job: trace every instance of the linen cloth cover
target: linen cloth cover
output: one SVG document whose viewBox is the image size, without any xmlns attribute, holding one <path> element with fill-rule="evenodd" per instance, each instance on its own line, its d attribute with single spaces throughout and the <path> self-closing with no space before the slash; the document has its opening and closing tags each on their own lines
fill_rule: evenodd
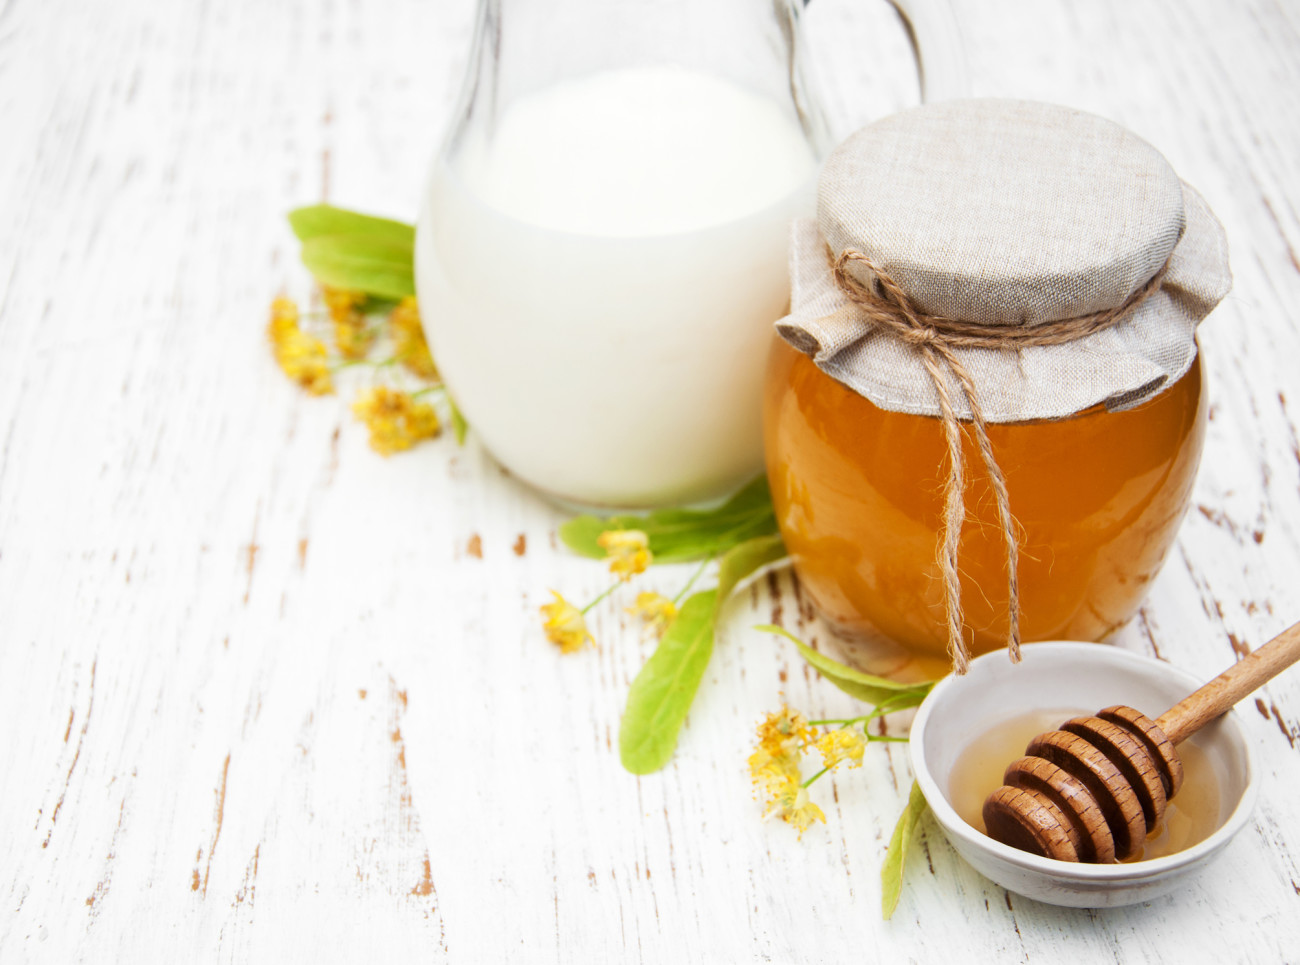
<svg viewBox="0 0 1300 965">
<path fill-rule="evenodd" d="M 1065 344 L 1011 348 L 958 348 L 954 350 L 974 381 L 986 420 L 1001 423 L 1066 417 L 1101 403 L 1116 411 L 1140 404 L 1185 374 L 1196 356 L 1195 327 L 1228 292 L 1231 282 L 1224 231 L 1203 199 L 1177 176 L 1160 152 L 1123 127 L 1094 115 L 1055 105 L 1010 100 L 965 100 L 926 105 L 883 119 L 855 133 L 830 154 L 819 180 L 817 219 L 796 222 L 791 250 L 792 312 L 777 323 L 778 333 L 833 377 L 885 410 L 939 416 L 938 396 L 917 349 L 863 318 L 835 282 L 829 259 L 847 249 L 859 252 L 888 274 L 924 313 L 997 326 L 1030 326 L 1118 307 L 1169 261 L 1161 286 L 1114 326 Z M 847 268 L 862 284 L 874 285 L 873 272 L 852 261 Z M 969 405 L 953 381 L 952 398 L 959 417 L 969 417 Z"/>
</svg>

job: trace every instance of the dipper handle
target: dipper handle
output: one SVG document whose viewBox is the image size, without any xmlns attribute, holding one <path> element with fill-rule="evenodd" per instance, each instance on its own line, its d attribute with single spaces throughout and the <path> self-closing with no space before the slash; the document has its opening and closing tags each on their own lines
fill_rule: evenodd
<svg viewBox="0 0 1300 965">
<path fill-rule="evenodd" d="M 1293 625 L 1169 709 L 1156 722 L 1172 743 L 1177 744 L 1209 722 L 1220 716 L 1241 700 L 1300 659 L 1300 622 Z"/>
</svg>

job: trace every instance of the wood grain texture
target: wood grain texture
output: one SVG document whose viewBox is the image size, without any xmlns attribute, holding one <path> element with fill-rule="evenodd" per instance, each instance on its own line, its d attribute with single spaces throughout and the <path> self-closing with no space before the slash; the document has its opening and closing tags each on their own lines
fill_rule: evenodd
<svg viewBox="0 0 1300 965">
<path fill-rule="evenodd" d="M 756 721 L 785 697 L 812 716 L 846 716 L 853 703 L 806 668 L 791 647 L 750 627 L 774 621 L 815 642 L 826 638 L 788 573 L 757 580 L 732 605 L 674 762 L 660 774 L 634 779 L 616 763 L 623 696 L 649 649 L 619 605 L 593 611 L 597 649 L 562 660 L 540 635 L 537 611 L 551 586 L 584 600 L 605 588 L 603 568 L 564 553 L 554 537 L 562 515 L 506 476 L 478 446 L 439 442 L 386 461 L 371 453 L 342 396 L 310 400 L 279 376 L 262 341 L 269 296 L 308 291 L 282 212 L 319 198 L 409 219 L 459 84 L 473 11 L 470 2 L 163 2 L 0 1 L 0 677 L 0 962 L 639 961 L 1288 961 L 1300 944 L 1300 678 L 1275 679 L 1242 712 L 1264 767 L 1257 819 L 1214 867 L 1174 897 L 1108 913 L 1054 909 L 1010 896 L 969 870 L 927 821 L 895 919 L 879 922 L 879 861 L 911 782 L 904 749 L 873 747 L 864 766 L 814 788 L 829 820 L 798 839 L 786 825 L 761 822 L 744 767 Z M 1202 329 L 1213 414 L 1192 513 L 1142 612 L 1114 641 L 1210 677 L 1300 614 L 1300 110 L 1300 11 L 1287 2 L 989 0 L 960 10 L 976 93 L 1061 101 L 1115 118 L 1158 146 L 1226 224 L 1236 288 Z M 822 53 L 829 111 L 842 129 L 915 93 L 902 34 L 870 4 L 819 0 L 809 10 L 809 47 Z M 644 586 L 674 593 L 688 569 L 652 572 Z"/>
</svg>

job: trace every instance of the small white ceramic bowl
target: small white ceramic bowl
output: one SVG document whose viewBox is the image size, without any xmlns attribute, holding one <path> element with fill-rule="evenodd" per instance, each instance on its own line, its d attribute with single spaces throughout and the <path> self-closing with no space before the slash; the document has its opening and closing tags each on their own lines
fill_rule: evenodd
<svg viewBox="0 0 1300 965">
<path fill-rule="evenodd" d="M 976 658 L 965 676 L 950 676 L 938 683 L 920 707 L 911 729 L 910 751 L 914 774 L 935 816 L 955 850 L 978 872 L 1014 893 L 1055 905 L 1094 908 L 1119 906 L 1149 900 L 1176 889 L 1184 878 L 1203 869 L 1250 819 L 1257 793 L 1251 749 L 1239 719 L 1231 713 L 1201 729 L 1191 740 L 1205 751 L 1219 779 L 1221 825 L 1210 837 L 1178 853 L 1145 861 L 1105 865 L 1064 862 L 1022 852 L 992 839 L 960 818 L 948 800 L 948 782 L 954 765 L 971 740 L 1004 721 L 1035 711 L 1074 707 L 1087 708 L 1090 714 L 1111 704 L 1127 704 L 1155 718 L 1204 683 L 1173 666 L 1104 644 L 1055 642 L 1026 645 L 1021 665 L 1012 666 L 1003 651 Z"/>
</svg>

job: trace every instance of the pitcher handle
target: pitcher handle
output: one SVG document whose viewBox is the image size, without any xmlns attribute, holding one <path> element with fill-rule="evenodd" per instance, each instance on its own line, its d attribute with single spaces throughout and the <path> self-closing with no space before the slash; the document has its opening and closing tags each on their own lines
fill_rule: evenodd
<svg viewBox="0 0 1300 965">
<path fill-rule="evenodd" d="M 909 27 L 920 78 L 923 102 L 932 102 L 969 96 L 969 87 L 964 50 L 955 18 L 948 0 L 890 0 Z"/>
</svg>

